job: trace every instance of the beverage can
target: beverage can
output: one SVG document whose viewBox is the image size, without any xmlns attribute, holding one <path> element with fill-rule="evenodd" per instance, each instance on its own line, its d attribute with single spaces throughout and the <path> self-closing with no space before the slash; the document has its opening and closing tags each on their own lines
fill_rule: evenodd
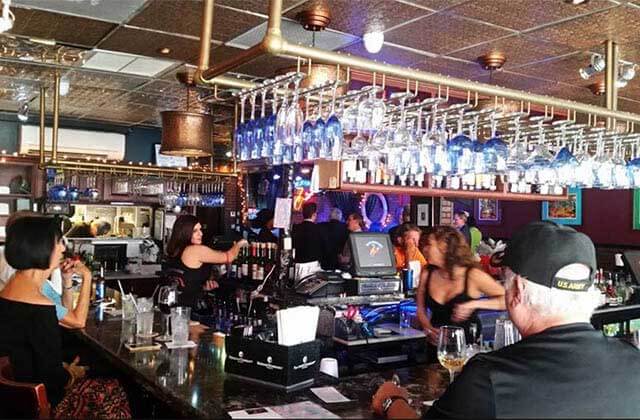
<svg viewBox="0 0 640 420">
<path fill-rule="evenodd" d="M 413 269 L 408 268 L 410 269 L 403 269 L 402 272 L 403 289 L 406 293 L 407 292 L 413 289 L 413 278 L 414 276 Z"/>
</svg>

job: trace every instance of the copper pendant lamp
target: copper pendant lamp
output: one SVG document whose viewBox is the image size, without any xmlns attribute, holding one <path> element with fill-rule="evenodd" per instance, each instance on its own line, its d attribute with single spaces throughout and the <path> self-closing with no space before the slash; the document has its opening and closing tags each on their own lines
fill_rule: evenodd
<svg viewBox="0 0 640 420">
<path fill-rule="evenodd" d="M 193 112 L 190 110 L 191 100 L 191 92 L 193 85 L 192 77 L 187 74 L 178 74 L 177 78 L 187 86 L 187 101 L 186 110 L 174 110 L 161 112 L 162 124 L 162 135 L 160 152 L 167 155 L 189 157 L 204 157 L 211 156 L 213 152 L 212 144 L 213 126 L 213 119 L 211 115 L 200 112 Z"/>
</svg>

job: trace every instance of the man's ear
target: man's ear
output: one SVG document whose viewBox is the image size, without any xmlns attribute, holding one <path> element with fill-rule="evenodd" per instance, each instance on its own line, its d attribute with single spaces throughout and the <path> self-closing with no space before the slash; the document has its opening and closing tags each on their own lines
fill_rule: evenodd
<svg viewBox="0 0 640 420">
<path fill-rule="evenodd" d="M 523 303 L 524 289 L 525 291 L 526 284 L 523 279 L 518 276 L 516 276 L 513 281 L 513 283 L 510 291 L 511 295 L 510 306 L 515 307 Z"/>
</svg>

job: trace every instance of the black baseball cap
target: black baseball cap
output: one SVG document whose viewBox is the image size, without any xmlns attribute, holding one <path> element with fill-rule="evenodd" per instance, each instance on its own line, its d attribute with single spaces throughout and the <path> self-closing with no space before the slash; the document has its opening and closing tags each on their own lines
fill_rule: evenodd
<svg viewBox="0 0 640 420">
<path fill-rule="evenodd" d="M 502 261 L 502 266 L 507 266 L 514 272 L 524 277 L 528 280 L 547 287 L 577 292 L 582 291 L 587 291 L 592 284 L 597 267 L 596 262 L 595 248 L 589 237 L 569 227 L 550 222 L 543 221 L 530 223 L 516 232 L 508 243 Z M 589 276 L 581 279 L 568 279 L 557 276 L 558 272 L 564 267 L 576 263 L 585 264 L 590 270 Z"/>
</svg>

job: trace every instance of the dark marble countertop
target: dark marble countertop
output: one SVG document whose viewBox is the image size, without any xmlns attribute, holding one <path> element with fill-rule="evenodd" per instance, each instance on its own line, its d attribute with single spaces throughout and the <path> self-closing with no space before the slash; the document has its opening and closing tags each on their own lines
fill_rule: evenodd
<svg viewBox="0 0 640 420">
<path fill-rule="evenodd" d="M 287 393 L 229 378 L 224 373 L 225 354 L 224 347 L 216 347 L 213 342 L 213 332 L 198 326 L 191 328 L 190 339 L 197 343 L 196 348 L 167 350 L 163 345 L 161 350 L 145 352 L 130 352 L 124 346 L 127 336 L 135 327 L 130 321 L 106 320 L 98 323 L 90 318 L 85 329 L 79 332 L 82 339 L 96 351 L 105 356 L 117 368 L 140 384 L 156 397 L 168 403 L 178 415 L 186 417 L 227 417 L 229 411 L 268 406 L 273 406 L 309 400 L 322 404 L 308 389 Z M 448 383 L 446 371 L 438 365 L 423 365 L 396 369 L 392 371 L 372 372 L 336 379 L 318 372 L 314 386 L 332 385 L 353 402 L 322 406 L 343 418 L 369 418 L 373 416 L 370 406 L 371 396 L 381 378 L 389 379 L 395 373 L 399 376 L 402 384 L 407 384 L 414 408 L 421 409 L 423 401 L 433 400 L 443 392 Z M 161 318 L 157 312 L 156 321 Z"/>
</svg>

